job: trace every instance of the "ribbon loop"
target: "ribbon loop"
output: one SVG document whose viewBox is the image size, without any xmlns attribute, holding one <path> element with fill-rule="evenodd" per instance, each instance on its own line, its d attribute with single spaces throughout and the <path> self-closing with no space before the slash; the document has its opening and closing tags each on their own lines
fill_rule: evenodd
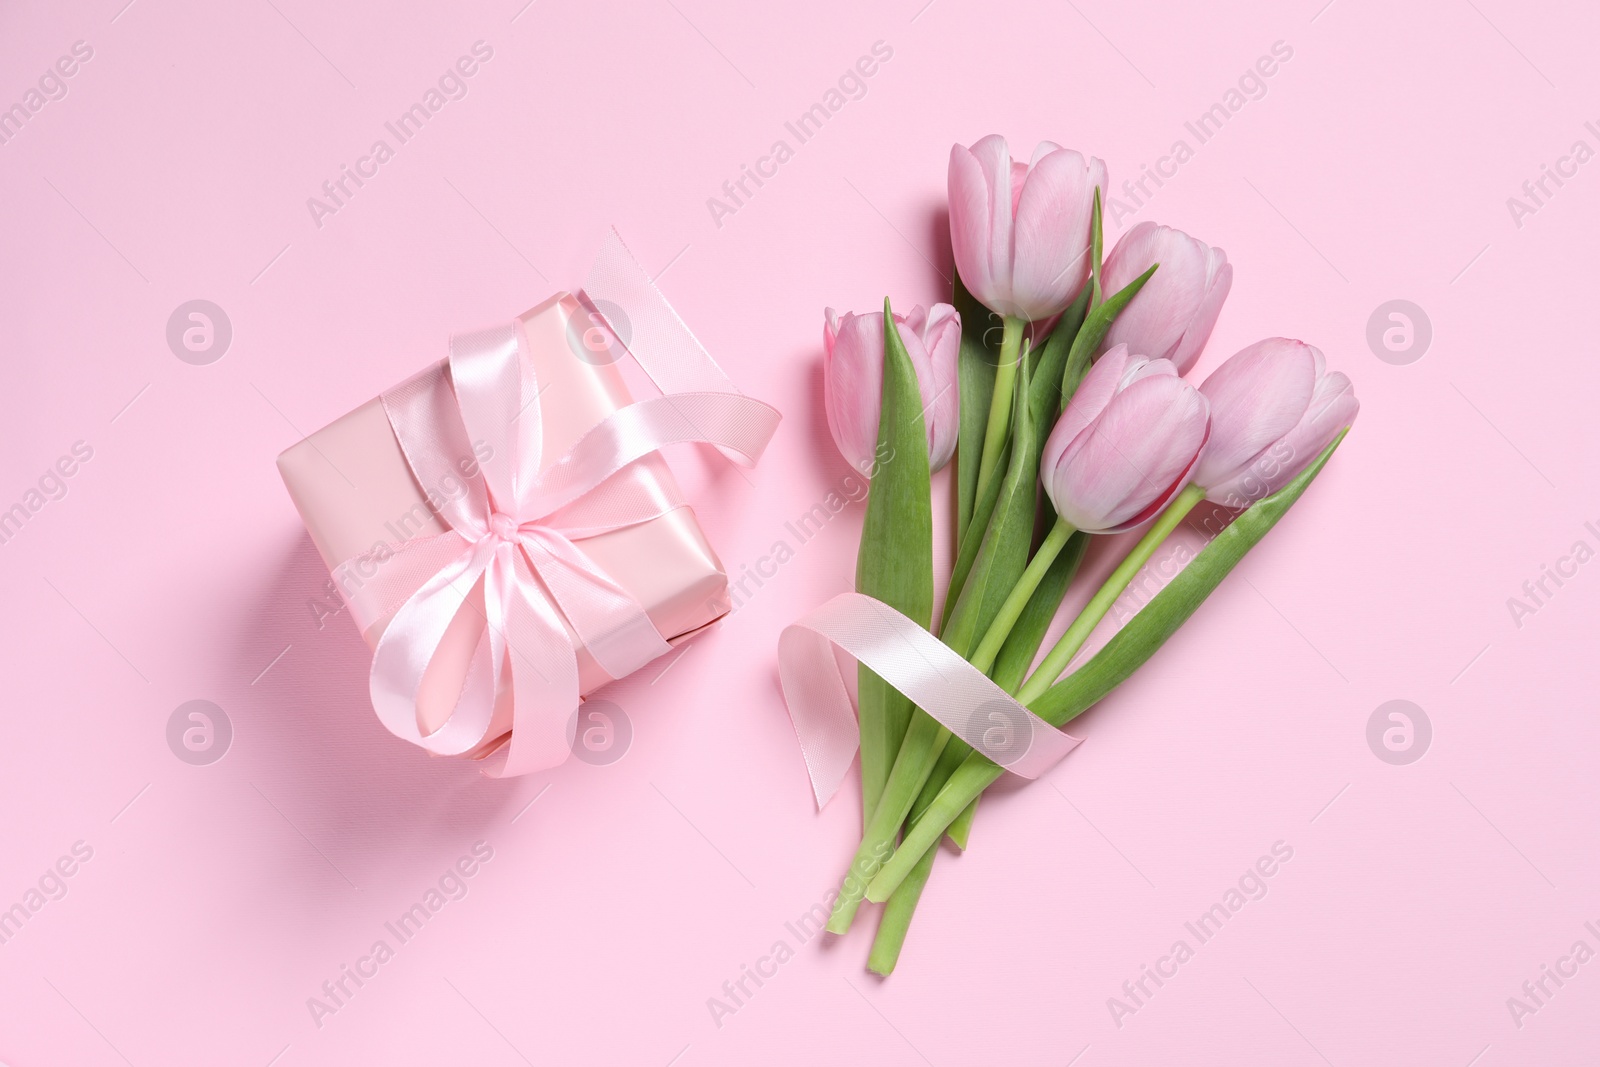
<svg viewBox="0 0 1600 1067">
<path fill-rule="evenodd" d="M 471 443 L 483 447 L 479 468 L 495 509 L 515 516 L 520 511 L 519 480 L 531 481 L 537 475 L 542 445 L 541 419 L 537 405 L 527 403 L 536 392 L 535 378 L 522 355 L 521 335 L 514 322 L 485 330 L 452 336 L 448 360 L 451 381 L 457 395 L 460 421 Z"/>
<path fill-rule="evenodd" d="M 738 395 L 714 392 L 664 395 L 623 407 L 589 430 L 569 451 L 543 473 L 533 491 L 531 508 L 542 516 L 557 511 L 592 491 L 594 487 L 632 462 L 667 445 L 692 442 L 714 444 L 748 466 L 756 465 L 782 415 L 766 404 Z"/>
<path fill-rule="evenodd" d="M 860 741 L 854 709 L 833 649 L 837 646 L 866 666 L 977 751 L 1019 776 L 1036 779 L 1081 742 L 1049 725 L 914 621 L 873 597 L 844 592 L 785 629 L 779 639 L 780 680 L 820 809 L 831 799 L 847 773 Z"/>
</svg>

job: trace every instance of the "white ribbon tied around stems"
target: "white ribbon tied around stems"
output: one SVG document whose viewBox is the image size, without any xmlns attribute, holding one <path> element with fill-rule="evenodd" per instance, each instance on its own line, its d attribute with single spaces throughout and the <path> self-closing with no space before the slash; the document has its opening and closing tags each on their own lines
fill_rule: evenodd
<svg viewBox="0 0 1600 1067">
<path fill-rule="evenodd" d="M 1035 779 L 1082 742 L 1042 720 L 916 622 L 875 598 L 853 592 L 841 594 L 786 628 L 779 637 L 780 680 L 820 809 L 827 804 L 841 784 L 859 747 L 859 732 L 853 706 L 834 650 L 836 646 L 866 666 L 975 750 L 1014 774 Z"/>
<path fill-rule="evenodd" d="M 394 612 L 375 649 L 369 688 L 378 717 L 392 733 L 441 756 L 466 754 L 487 742 L 498 700 L 511 696 L 511 737 L 485 760 L 488 774 L 514 776 L 558 765 L 570 754 L 567 725 L 580 700 L 577 652 L 567 625 L 602 669 L 613 678 L 625 677 L 670 648 L 639 602 L 588 558 L 574 540 L 652 520 L 684 504 L 629 464 L 669 444 L 702 441 L 745 465 L 755 465 L 781 418 L 774 408 L 739 394 L 679 319 L 613 231 L 586 288 L 594 301 L 608 300 L 636 323 L 629 349 L 667 394 L 619 409 L 596 425 L 541 474 L 542 424 L 538 385 L 519 323 L 453 338 L 448 360 L 382 396 L 383 404 L 409 466 L 421 486 L 464 480 L 466 492 L 434 501 L 450 531 L 394 547 L 377 580 L 357 583 L 349 602 L 358 621 Z M 477 607 L 472 592 L 481 581 L 485 625 L 453 710 L 442 727 L 424 735 L 417 721 L 418 698 L 427 669 L 457 613 Z M 486 446 L 472 464 L 473 442 Z M 448 373 L 450 387 L 441 389 L 437 376 Z"/>
</svg>

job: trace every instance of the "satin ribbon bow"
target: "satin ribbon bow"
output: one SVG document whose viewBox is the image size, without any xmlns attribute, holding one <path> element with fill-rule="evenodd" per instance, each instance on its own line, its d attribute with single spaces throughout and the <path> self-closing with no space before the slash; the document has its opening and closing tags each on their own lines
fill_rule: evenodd
<svg viewBox="0 0 1600 1067">
<path fill-rule="evenodd" d="M 630 313 L 645 324 L 635 331 L 633 352 L 657 380 L 698 381 L 714 388 L 672 393 L 622 407 L 593 427 L 557 461 L 542 469 L 541 394 L 520 323 L 453 338 L 448 360 L 381 397 L 407 462 L 421 486 L 465 484 L 463 493 L 431 499 L 447 533 L 403 542 L 381 565 L 379 580 L 361 582 L 349 598 L 358 620 L 394 612 L 374 651 L 370 689 L 377 716 L 391 732 L 440 756 L 468 753 L 488 743 L 497 705 L 509 696 L 512 712 L 510 739 L 487 758 L 486 770 L 497 777 L 523 774 L 557 765 L 571 753 L 567 729 L 580 700 L 577 640 L 610 677 L 623 678 L 670 648 L 639 602 L 587 557 L 576 540 L 654 519 L 685 503 L 631 464 L 668 444 L 703 441 L 744 465 L 755 465 L 780 418 L 775 409 L 718 385 L 727 381 L 644 276 Z M 429 665 L 457 614 L 477 608 L 480 581 L 483 631 L 453 710 L 445 724 L 425 735 L 418 723 L 417 706 Z M 643 274 L 614 235 L 600 262 L 631 283 Z M 657 346 L 649 363 L 638 345 L 653 338 Z"/>
</svg>

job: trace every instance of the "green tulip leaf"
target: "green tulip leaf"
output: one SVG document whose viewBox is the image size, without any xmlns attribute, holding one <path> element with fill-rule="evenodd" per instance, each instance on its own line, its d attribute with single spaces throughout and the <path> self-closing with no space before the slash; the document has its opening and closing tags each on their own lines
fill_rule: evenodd
<svg viewBox="0 0 1600 1067">
<path fill-rule="evenodd" d="M 996 659 L 992 674 L 994 681 L 1008 692 L 1014 693 L 1021 685 L 1064 598 L 1066 592 L 1082 561 L 1089 543 L 1089 535 L 1079 532 L 1073 534 L 1049 568 L 1013 627 Z"/>
<path fill-rule="evenodd" d="M 1034 442 L 1034 424 L 1026 408 L 1030 381 L 1026 361 L 1022 361 L 1017 378 L 1010 455 L 1003 477 L 991 480 L 999 483 L 999 490 L 969 575 L 960 588 L 945 636 L 946 643 L 965 657 L 999 612 L 1002 604 L 1026 567 L 1033 536 L 1037 491 L 1038 452 Z"/>
<path fill-rule="evenodd" d="M 1085 376 L 1095 351 L 1104 339 L 1116 317 L 1138 293 L 1160 265 L 1154 263 L 1149 269 L 1089 312 L 1074 340 L 1066 363 L 1061 390 L 1063 408 Z"/>
<path fill-rule="evenodd" d="M 932 551 L 932 510 L 928 450 L 921 395 L 916 376 L 885 299 L 885 337 L 883 389 L 875 467 L 870 484 L 857 563 L 856 590 L 884 602 L 925 627 L 930 624 L 934 597 Z M 912 711 L 911 701 L 863 665 L 858 685 L 864 820 L 872 812 L 896 755 Z"/>
<path fill-rule="evenodd" d="M 975 511 L 980 460 L 994 388 L 1001 333 L 1000 317 L 982 305 L 968 292 L 957 273 L 953 280 L 952 302 L 960 316 L 962 326 L 958 359 L 959 419 L 956 480 L 957 496 L 957 537 L 958 543 L 971 525 Z"/>
<path fill-rule="evenodd" d="M 1043 719 L 1058 726 L 1086 710 L 1143 665 L 1188 618 L 1244 557 L 1288 511 L 1323 468 L 1344 438 L 1346 429 L 1304 470 L 1284 488 L 1250 506 L 1208 544 L 1088 662 L 1048 690 L 1030 706 Z"/>
<path fill-rule="evenodd" d="M 1090 300 L 1090 288 L 1087 283 L 1072 304 L 1063 313 L 1044 344 L 1035 349 L 1038 357 L 1032 369 L 1032 382 L 1029 400 L 1029 409 L 1035 421 L 1035 435 L 1041 449 L 1058 414 L 1065 406 L 1061 391 L 1066 364 L 1074 342 L 1084 324 Z"/>
</svg>

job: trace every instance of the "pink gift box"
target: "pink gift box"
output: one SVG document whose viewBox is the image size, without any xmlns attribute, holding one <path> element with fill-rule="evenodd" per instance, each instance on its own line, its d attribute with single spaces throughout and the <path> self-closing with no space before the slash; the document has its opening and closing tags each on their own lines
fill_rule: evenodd
<svg viewBox="0 0 1600 1067">
<path fill-rule="evenodd" d="M 451 486 L 420 486 L 405 458 L 380 398 L 374 398 L 279 455 L 280 474 L 319 552 L 331 570 L 361 556 L 379 556 L 405 540 L 442 534 L 449 529 L 428 502 L 428 492 L 450 492 Z M 639 602 L 663 637 L 676 646 L 729 611 L 726 573 L 689 507 L 684 505 L 643 523 L 573 540 L 594 563 Z M 560 400 L 542 405 L 543 463 L 545 470 L 597 422 L 633 401 L 615 362 L 582 358 L 578 339 L 591 320 L 586 308 L 570 294 L 560 293 L 520 316 L 525 358 L 531 361 L 543 394 Z M 416 709 L 422 733 L 432 733 L 448 719 L 485 626 L 481 581 L 448 629 L 425 676 Z M 634 469 L 668 496 L 678 497 L 676 481 L 662 456 L 654 452 L 634 462 Z M 580 693 L 587 695 L 612 680 L 566 626 L 577 653 Z M 486 742 L 472 754 L 481 756 L 497 746 L 511 726 L 510 691 L 500 694 Z M 393 612 L 367 624 L 363 637 L 374 649 Z M 440 374 L 434 388 L 450 391 L 447 374 Z"/>
</svg>

